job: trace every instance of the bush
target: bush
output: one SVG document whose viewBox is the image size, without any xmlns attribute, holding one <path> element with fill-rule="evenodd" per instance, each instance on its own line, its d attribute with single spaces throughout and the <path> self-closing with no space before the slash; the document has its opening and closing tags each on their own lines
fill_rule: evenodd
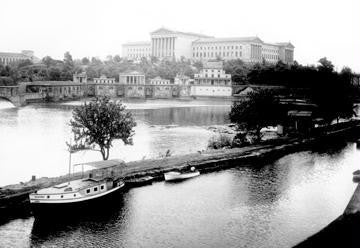
<svg viewBox="0 0 360 248">
<path fill-rule="evenodd" d="M 240 147 L 245 146 L 250 144 L 247 133 L 245 132 L 241 132 L 237 133 L 233 139 L 232 143 L 232 147 Z"/>
<path fill-rule="evenodd" d="M 211 137 L 208 144 L 208 148 L 212 149 L 216 149 L 229 148 L 232 146 L 232 137 L 228 135 L 222 134 L 219 135 Z"/>
</svg>

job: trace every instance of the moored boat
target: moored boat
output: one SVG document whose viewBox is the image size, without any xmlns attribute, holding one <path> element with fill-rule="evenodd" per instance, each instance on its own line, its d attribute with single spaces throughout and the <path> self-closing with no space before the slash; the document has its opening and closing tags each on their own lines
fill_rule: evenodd
<svg viewBox="0 0 360 248">
<path fill-rule="evenodd" d="M 187 179 L 199 176 L 200 174 L 200 172 L 193 167 L 191 167 L 190 171 L 183 172 L 173 171 L 172 171 L 165 173 L 164 174 L 165 181 L 178 181 Z"/>
<path fill-rule="evenodd" d="M 55 215 L 59 215 L 72 213 L 76 210 L 80 210 L 83 211 L 99 204 L 103 204 L 107 201 L 112 201 L 117 194 L 120 193 L 125 184 L 121 179 L 114 176 L 116 171 L 123 162 L 120 160 L 110 160 L 106 161 L 103 161 L 87 163 L 82 165 L 93 167 L 93 169 L 87 172 L 85 177 L 80 179 L 74 180 L 42 189 L 30 194 L 30 204 L 33 214 L 37 216 L 50 214 Z"/>
<path fill-rule="evenodd" d="M 125 181 L 125 184 L 130 187 L 138 187 L 146 185 L 149 185 L 153 183 L 154 177 L 150 176 L 145 176 L 145 177 L 130 179 Z"/>
</svg>

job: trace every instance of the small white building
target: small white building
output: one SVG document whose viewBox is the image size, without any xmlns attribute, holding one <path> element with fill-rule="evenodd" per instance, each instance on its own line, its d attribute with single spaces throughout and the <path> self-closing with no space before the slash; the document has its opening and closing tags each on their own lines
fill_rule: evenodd
<svg viewBox="0 0 360 248">
<path fill-rule="evenodd" d="M 177 74 L 175 78 L 174 79 L 174 84 L 177 85 L 184 86 L 194 84 L 194 80 L 187 76 L 182 74 Z"/>
<path fill-rule="evenodd" d="M 101 84 L 114 84 L 116 83 L 115 78 L 108 78 L 104 75 L 100 76 L 100 78 L 95 78 L 93 79 L 94 83 Z"/>
<path fill-rule="evenodd" d="M 166 79 L 162 79 L 162 78 L 158 76 L 159 77 L 156 77 L 150 80 L 150 85 L 169 85 L 171 84 L 170 80 Z"/>
<path fill-rule="evenodd" d="M 204 69 L 200 71 L 200 73 L 194 75 L 194 85 L 191 86 L 191 96 L 221 97 L 232 97 L 232 88 L 231 75 L 224 72 L 222 62 L 209 62 L 205 64 Z"/>
</svg>

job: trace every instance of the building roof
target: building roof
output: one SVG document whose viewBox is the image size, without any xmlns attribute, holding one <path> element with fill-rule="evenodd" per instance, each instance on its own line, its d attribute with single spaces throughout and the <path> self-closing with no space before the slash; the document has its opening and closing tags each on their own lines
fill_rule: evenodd
<svg viewBox="0 0 360 248">
<path fill-rule="evenodd" d="M 209 36 L 201 34 L 189 32 L 183 32 L 172 30 L 162 27 L 150 33 L 151 35 L 164 34 L 178 34 L 190 36 L 193 36 L 201 38 L 201 37 L 205 38 L 209 38 L 212 36 Z"/>
<path fill-rule="evenodd" d="M 33 82 L 27 82 L 24 84 L 31 86 L 74 86 L 83 85 L 83 83 L 76 83 L 72 81 L 35 81 Z"/>
<path fill-rule="evenodd" d="M 273 43 L 278 46 L 282 46 L 294 48 L 296 47 L 290 42 L 281 42 L 277 43 Z"/>
<path fill-rule="evenodd" d="M 28 58 L 30 57 L 22 53 L 18 53 L 4 52 L 0 52 L 0 57 L 3 56 L 10 57 L 14 57 L 14 56 Z"/>
<path fill-rule="evenodd" d="M 205 38 L 199 39 L 193 42 L 194 43 L 204 43 L 229 42 L 250 42 L 263 43 L 263 41 L 259 38 L 255 36 L 253 37 L 237 37 L 219 38 Z"/>
<path fill-rule="evenodd" d="M 146 45 L 151 46 L 151 42 L 145 41 L 139 41 L 137 42 L 128 42 L 123 44 L 123 46 L 144 46 Z"/>
<path fill-rule="evenodd" d="M 143 75 L 145 74 L 137 71 L 124 71 L 126 72 L 121 72 L 120 75 Z"/>
</svg>

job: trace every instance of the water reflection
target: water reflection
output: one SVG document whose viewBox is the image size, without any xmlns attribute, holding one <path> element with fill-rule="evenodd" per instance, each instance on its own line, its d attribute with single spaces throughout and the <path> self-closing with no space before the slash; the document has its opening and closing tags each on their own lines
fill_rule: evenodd
<svg viewBox="0 0 360 248">
<path fill-rule="evenodd" d="M 50 218 L 36 218 L 33 224 L 30 237 L 30 247 L 47 247 L 51 246 L 72 247 L 93 247 L 101 245 L 101 247 L 111 247 L 105 244 L 107 240 L 111 240 L 111 242 L 120 242 L 122 234 L 126 224 L 126 213 L 123 211 L 125 202 L 122 196 L 117 202 L 113 202 L 113 205 L 108 205 L 101 208 L 95 209 L 91 212 L 84 212 L 82 215 L 69 213 L 60 216 L 55 214 Z"/>
<path fill-rule="evenodd" d="M 107 206 L 93 214 L 58 221 L 50 220 L 46 221 L 30 219 L 12 221 L 0 227 L 0 246 L 23 247 L 175 247 L 291 247 L 319 230 L 340 215 L 346 206 L 356 186 L 352 181 L 352 172 L 359 168 L 360 151 L 355 149 L 355 144 L 351 143 L 337 153 L 330 154 L 305 151 L 285 156 L 271 163 L 259 166 L 241 166 L 224 171 L 210 173 L 176 184 L 159 182 L 147 187 L 135 188 L 125 192 L 117 207 L 110 211 Z"/>
</svg>

